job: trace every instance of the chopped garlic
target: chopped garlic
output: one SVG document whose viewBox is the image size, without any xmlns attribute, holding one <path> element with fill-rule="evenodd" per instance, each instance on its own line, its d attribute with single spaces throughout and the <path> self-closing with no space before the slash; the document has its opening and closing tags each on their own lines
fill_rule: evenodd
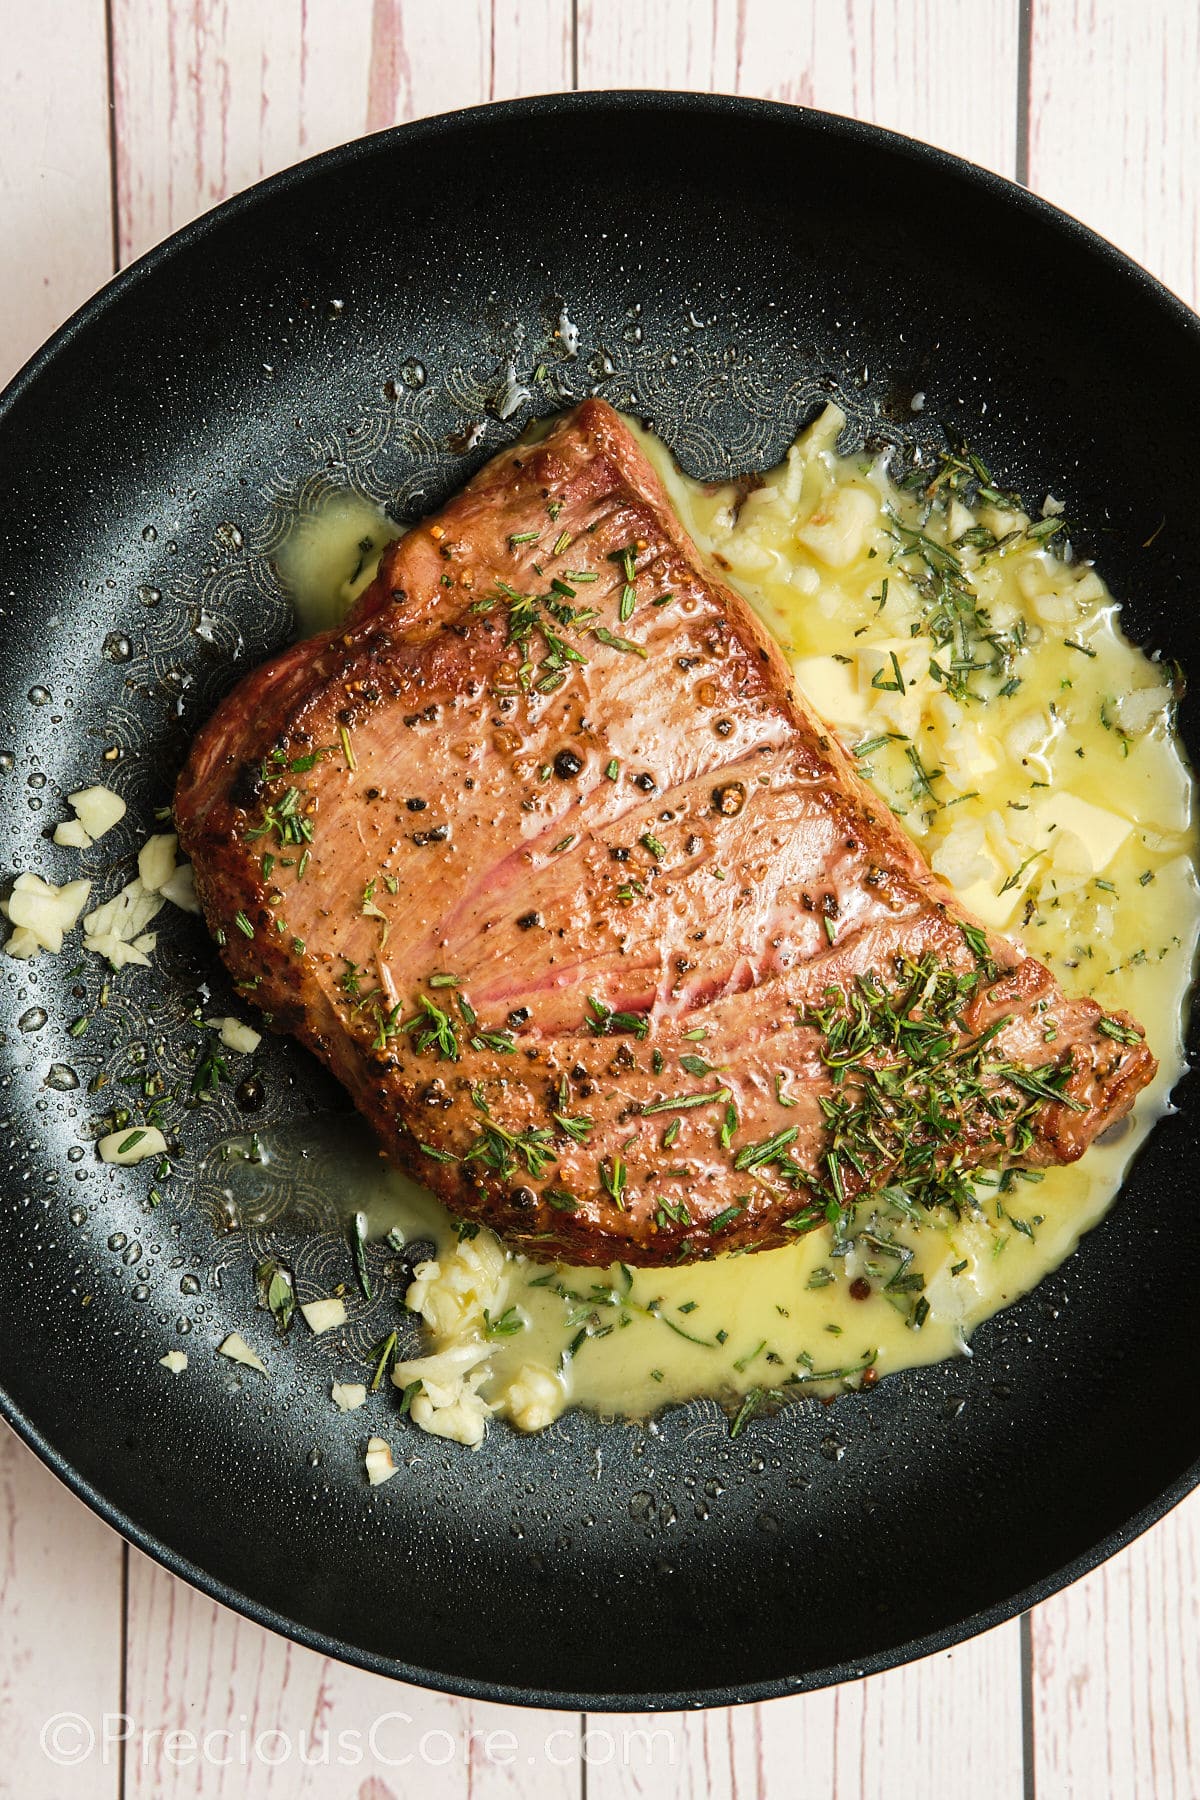
<svg viewBox="0 0 1200 1800">
<path fill-rule="evenodd" d="M 301 1304 L 299 1309 L 315 1336 L 344 1325 L 346 1321 L 346 1310 L 343 1301 L 337 1298 L 324 1298 Z"/>
<path fill-rule="evenodd" d="M 102 956 L 117 970 L 127 965 L 150 966 L 150 956 L 156 945 L 156 933 L 146 933 L 131 942 L 126 942 L 114 933 L 85 937 L 85 948 L 91 952 Z"/>
<path fill-rule="evenodd" d="M 393 1384 L 404 1390 L 419 1381 L 421 1387 L 411 1400 L 410 1411 L 414 1422 L 425 1432 L 475 1448 L 482 1443 L 492 1408 L 475 1390 L 487 1377 L 488 1369 L 476 1367 L 488 1359 L 491 1347 L 484 1341 L 459 1341 L 432 1355 L 395 1364 L 392 1373 Z"/>
<path fill-rule="evenodd" d="M 579 349 L 580 333 L 579 326 L 572 321 L 564 304 L 559 314 L 557 334 L 566 358 L 571 359 L 576 357 Z"/>
<path fill-rule="evenodd" d="M 261 1042 L 261 1034 L 237 1019 L 228 1017 L 209 1019 L 205 1021 L 207 1026 L 218 1031 L 223 1045 L 236 1052 L 251 1054 Z"/>
<path fill-rule="evenodd" d="M 138 853 L 138 873 L 143 886 L 150 893 L 158 894 L 175 873 L 178 836 L 172 832 L 149 836 Z"/>
<path fill-rule="evenodd" d="M 864 553 L 869 539 L 877 529 L 878 503 L 876 496 L 862 487 L 833 487 L 819 502 L 807 521 L 796 532 L 796 539 L 830 568 L 845 568 Z"/>
<path fill-rule="evenodd" d="M 846 416 L 840 407 L 830 401 L 797 440 L 788 455 L 788 478 L 794 476 L 793 461 L 802 466 L 805 461 L 823 452 L 832 452 L 846 424 Z M 790 505 L 800 498 L 800 486 L 789 479 L 785 487 L 785 495 Z"/>
<path fill-rule="evenodd" d="M 539 1365 L 524 1363 L 509 1383 L 503 1396 L 506 1410 L 513 1423 L 522 1431 L 541 1432 L 560 1415 L 564 1402 L 564 1388 L 558 1377 L 548 1369 Z"/>
<path fill-rule="evenodd" d="M 138 1127 L 134 1126 L 110 1133 L 98 1140 L 97 1149 L 101 1160 L 105 1163 L 122 1166 L 132 1166 L 150 1158 L 165 1154 L 167 1147 L 163 1133 L 157 1127 Z"/>
<path fill-rule="evenodd" d="M 269 1372 L 264 1364 L 239 1333 L 233 1332 L 228 1335 L 217 1348 L 218 1353 L 232 1361 L 252 1368 L 265 1375 Z"/>
<path fill-rule="evenodd" d="M 397 1473 L 397 1469 L 390 1446 L 385 1440 L 376 1436 L 369 1439 L 364 1461 L 369 1481 L 372 1486 L 381 1485 Z"/>
<path fill-rule="evenodd" d="M 960 500 L 952 497 L 949 502 L 946 523 L 946 535 L 951 543 L 955 543 L 974 526 L 974 518 L 970 510 Z"/>
<path fill-rule="evenodd" d="M 507 1284 L 508 1258 L 503 1246 L 493 1233 L 480 1233 L 475 1238 L 465 1239 L 453 1248 L 443 1251 L 438 1261 L 420 1263 L 414 1270 L 414 1278 L 405 1292 L 406 1308 L 420 1314 L 438 1337 L 481 1328 L 485 1309 L 495 1318 L 503 1311 Z"/>
<path fill-rule="evenodd" d="M 331 1396 L 340 1411 L 347 1412 L 357 1410 L 365 1404 L 367 1399 L 367 1389 L 364 1383 L 342 1383 L 334 1382 L 331 1387 Z"/>
<path fill-rule="evenodd" d="M 83 849 L 90 847 L 93 841 L 80 820 L 77 818 L 59 823 L 54 829 L 53 840 L 55 844 L 64 847 Z"/>
<path fill-rule="evenodd" d="M 64 934 L 75 926 L 90 893 L 90 881 L 77 880 L 58 887 L 29 872 L 18 876 L 9 899 L 3 905 L 4 914 L 14 926 L 25 930 L 36 943 L 36 949 L 26 949 L 29 939 L 23 939 L 21 948 L 14 950 L 12 937 L 6 946 L 9 953 L 17 956 L 34 954 L 41 948 L 55 954 L 61 950 Z"/>
<path fill-rule="evenodd" d="M 196 895 L 193 869 L 191 863 L 183 863 L 178 865 L 172 875 L 159 891 L 164 897 L 181 910 L 198 915 L 201 909 Z"/>
<path fill-rule="evenodd" d="M 1137 688 L 1116 697 L 1112 710 L 1115 715 L 1115 721 L 1121 731 L 1131 736 L 1139 736 L 1150 730 L 1152 726 L 1169 718 L 1172 693 L 1171 688 L 1161 685 Z"/>
<path fill-rule="evenodd" d="M 427 1383 L 413 1398 L 410 1409 L 413 1420 L 424 1432 L 459 1443 L 468 1448 L 478 1448 L 486 1435 L 487 1423 L 493 1408 L 474 1390 L 486 1377 L 486 1371 L 482 1371 L 453 1387 Z"/>
<path fill-rule="evenodd" d="M 188 1359 L 187 1354 L 179 1350 L 172 1350 L 159 1359 L 160 1365 L 168 1369 L 171 1373 L 176 1375 L 184 1371 L 188 1366 Z"/>
<path fill-rule="evenodd" d="M 147 889 L 139 875 L 116 895 L 84 918 L 84 947 L 90 951 L 105 956 L 113 967 L 118 968 L 130 962 L 146 965 L 155 943 L 154 935 L 146 932 L 147 925 L 157 916 L 164 903 L 160 895 Z"/>
<path fill-rule="evenodd" d="M 125 801 L 111 789 L 101 784 L 70 793 L 67 797 L 79 823 L 92 842 L 103 836 L 125 816 L 127 809 Z"/>
<path fill-rule="evenodd" d="M 517 376 L 514 362 L 510 360 L 506 367 L 503 385 L 495 404 L 496 415 L 502 420 L 507 420 L 532 398 L 530 390 L 520 382 Z"/>
</svg>

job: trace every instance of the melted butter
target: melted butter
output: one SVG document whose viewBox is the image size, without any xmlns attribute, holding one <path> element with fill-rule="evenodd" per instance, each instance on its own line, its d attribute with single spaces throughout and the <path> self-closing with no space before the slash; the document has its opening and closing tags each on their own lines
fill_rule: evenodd
<svg viewBox="0 0 1200 1800">
<path fill-rule="evenodd" d="M 315 511 L 299 515 L 275 558 L 277 570 L 294 601 L 297 637 L 309 636 L 335 625 L 374 578 L 384 547 L 401 535 L 400 528 L 376 506 L 350 490 L 337 490 L 323 499 Z"/>
<path fill-rule="evenodd" d="M 426 1191 L 374 1162 L 369 1178 L 336 1183 L 380 1232 L 395 1227 L 436 1244 L 436 1266 L 415 1292 L 435 1351 L 484 1338 L 492 1346 L 480 1392 L 498 1411 L 535 1430 L 571 1403 L 626 1417 L 703 1393 L 730 1400 L 756 1389 L 818 1393 L 963 1352 L 977 1324 L 1036 1285 L 1103 1216 L 1184 1068 L 1183 1025 L 1200 917 L 1192 780 L 1172 728 L 1166 673 L 1123 638 L 1117 604 L 1088 565 L 1062 562 L 1024 532 L 1030 521 L 981 509 L 926 524 L 945 543 L 983 522 L 1008 546 L 1001 554 L 960 553 L 994 625 L 1025 632 L 1025 644 L 984 701 L 953 701 L 929 675 L 932 641 L 912 631 L 924 612 L 889 533 L 887 512 L 917 523 L 917 503 L 897 491 L 880 465 L 835 453 L 841 415 L 831 407 L 751 496 L 685 479 L 658 440 L 639 433 L 692 537 L 776 634 L 811 702 L 860 756 L 859 765 L 936 868 L 992 927 L 1017 932 L 1071 994 L 1092 994 L 1106 1010 L 1126 1010 L 1143 1022 L 1160 1070 L 1131 1115 L 1075 1165 L 980 1188 L 976 1216 L 908 1219 L 889 1210 L 866 1222 L 912 1256 L 905 1265 L 859 1238 L 838 1254 L 825 1231 L 779 1249 L 672 1270 L 548 1268 L 514 1256 L 482 1266 Z M 346 580 L 369 532 L 364 511 L 348 507 L 307 520 L 295 541 L 290 579 L 308 619 L 335 619 L 366 578 Z"/>
</svg>

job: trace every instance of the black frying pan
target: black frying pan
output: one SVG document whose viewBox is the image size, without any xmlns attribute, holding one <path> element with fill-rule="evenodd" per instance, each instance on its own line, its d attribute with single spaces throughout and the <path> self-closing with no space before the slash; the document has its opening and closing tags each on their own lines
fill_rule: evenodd
<svg viewBox="0 0 1200 1800">
<path fill-rule="evenodd" d="M 558 96 L 435 119 L 346 147 L 232 200 L 119 278 L 33 359 L 0 406 L 0 596 L 4 610 L 0 741 L 15 760 L 0 782 L 5 864 L 66 878 L 77 858 L 45 841 L 69 788 L 106 778 L 129 797 L 130 817 L 88 860 L 113 887 L 170 787 L 189 735 L 237 674 L 288 636 L 289 606 L 270 565 L 287 509 L 347 483 L 411 516 L 437 502 L 520 426 L 486 413 L 511 353 L 525 373 L 547 352 L 533 409 L 547 412 L 591 386 L 654 423 L 692 473 L 712 477 L 772 463 L 820 402 L 836 393 L 858 438 L 887 438 L 923 389 L 922 435 L 961 430 L 1010 484 L 1062 496 L 1141 639 L 1186 662 L 1193 656 L 1200 525 L 1194 473 L 1200 322 L 1114 249 L 1006 182 L 875 129 L 779 106 L 704 97 Z M 98 1011 L 99 972 L 62 957 L 0 968 L 9 1141 L 0 1256 L 0 1399 L 7 1417 L 58 1473 L 131 1539 L 219 1599 L 323 1652 L 460 1693 L 575 1707 L 672 1707 L 770 1696 L 889 1666 L 996 1623 L 1082 1573 L 1161 1515 L 1200 1478 L 1200 1418 L 1192 1386 L 1197 1111 L 1192 1093 L 1157 1131 L 1113 1213 L 1057 1275 L 974 1337 L 974 1358 L 889 1378 L 877 1390 L 759 1420 L 734 1441 L 713 1405 L 678 1408 L 644 1429 L 574 1414 L 534 1441 L 497 1427 L 474 1456 L 389 1419 L 388 1434 L 413 1465 L 376 1493 L 362 1480 L 360 1420 L 332 1415 L 326 1383 L 346 1368 L 295 1333 L 266 1386 L 212 1354 L 231 1327 L 261 1339 L 244 1239 L 214 1234 L 207 1147 L 225 1131 L 345 1105 L 327 1077 L 289 1042 L 263 1044 L 261 1088 L 181 1118 L 179 1172 L 160 1208 L 148 1211 L 149 1170 L 113 1172 L 78 1154 L 82 1127 L 131 1073 L 131 1037 L 179 1084 L 198 980 L 211 985 L 210 1012 L 234 1010 L 214 953 L 196 922 L 165 923 L 152 971 L 126 971 Z M 579 360 L 559 365 L 545 345 L 564 299 L 582 334 Z M 294 1251 L 350 1274 L 341 1245 L 316 1237 Z M 177 1342 L 192 1366 L 175 1381 L 154 1365 Z M 360 1302 L 350 1329 L 365 1346 L 380 1330 Z M 56 1062 L 79 1072 L 78 1089 L 44 1085 Z M 96 1012 L 86 1037 L 67 1035 L 70 1020 Z"/>
</svg>

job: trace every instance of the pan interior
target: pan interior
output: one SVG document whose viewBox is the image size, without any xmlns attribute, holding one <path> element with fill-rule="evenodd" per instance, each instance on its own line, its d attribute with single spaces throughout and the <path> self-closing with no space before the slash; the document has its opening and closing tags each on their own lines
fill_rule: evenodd
<svg viewBox="0 0 1200 1800">
<path fill-rule="evenodd" d="M 194 730 L 236 678 L 290 635 L 292 609 L 275 564 L 294 515 L 344 493 L 416 518 L 528 422 L 594 390 L 654 426 L 689 472 L 708 479 L 768 466 L 831 395 L 871 446 L 912 433 L 911 394 L 927 395 L 918 434 L 932 449 L 945 426 L 968 439 L 1013 487 L 1061 495 L 1141 642 L 1188 664 L 1200 529 L 1190 471 L 1200 326 L 1113 252 L 964 164 L 819 116 L 745 103 L 597 95 L 492 109 L 390 134 L 326 158 L 203 221 L 93 306 L 13 388 L 0 419 L 0 587 L 7 631 L 0 691 L 0 807 L 6 866 L 65 881 L 80 859 L 48 842 L 69 790 L 104 780 L 129 800 L 127 820 L 82 859 L 104 895 L 125 881 Z M 888 1662 L 1001 1614 L 1188 1484 L 1200 1444 L 1195 1405 L 1175 1378 L 1189 1352 L 1191 1172 L 1198 1134 L 1186 1082 L 1107 1220 L 1043 1287 L 978 1331 L 970 1358 L 893 1377 L 868 1393 L 790 1409 L 731 1440 L 721 1411 L 700 1401 L 638 1428 L 573 1413 L 535 1440 L 498 1427 L 474 1455 L 388 1422 L 402 1474 L 377 1492 L 363 1485 L 359 1423 L 333 1412 L 328 1381 L 350 1373 L 322 1342 L 293 1335 L 264 1380 L 213 1355 L 229 1329 L 262 1337 L 250 1273 L 264 1236 L 224 1232 L 218 1139 L 345 1107 L 331 1080 L 289 1042 L 263 1042 L 260 1090 L 176 1109 L 181 1154 L 154 1207 L 151 1170 L 111 1171 L 85 1150 L 87 1122 L 150 1067 L 187 1096 L 195 1014 L 239 1011 L 202 928 L 181 916 L 164 923 L 152 969 L 107 976 L 66 956 L 2 967 L 8 1152 L 0 1300 L 10 1321 L 0 1352 L 8 1409 L 54 1461 L 161 1556 L 256 1615 L 372 1666 L 465 1691 L 596 1704 L 677 1704 L 785 1691 Z M 302 1281 L 352 1280 L 345 1247 L 292 1221 L 283 1236 Z M 395 1312 L 380 1248 L 376 1301 L 352 1303 L 349 1341 L 365 1353 Z M 156 1365 L 175 1346 L 191 1358 L 178 1380 Z M 530 398 L 503 419 L 515 376 Z"/>
</svg>

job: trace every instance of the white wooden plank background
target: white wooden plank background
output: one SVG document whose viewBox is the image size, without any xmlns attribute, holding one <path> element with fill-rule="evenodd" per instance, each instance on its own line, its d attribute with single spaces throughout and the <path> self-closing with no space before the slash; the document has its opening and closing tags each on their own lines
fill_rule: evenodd
<svg viewBox="0 0 1200 1800">
<path fill-rule="evenodd" d="M 462 104 L 564 87 L 651 86 L 732 90 L 852 113 L 930 140 L 1031 184 L 1129 249 L 1194 304 L 1199 296 L 1200 26 L 1188 0 L 654 0 L 107 0 L 0 0 L 0 380 L 109 273 L 186 220 L 259 177 L 361 132 Z M 859 1800 L 920 1790 L 928 1800 L 1138 1796 L 1190 1800 L 1200 1793 L 1200 1496 L 1099 1572 L 1021 1621 L 929 1662 L 823 1694 L 754 1707 L 649 1721 L 532 1713 L 435 1697 L 331 1664 L 223 1611 L 123 1546 L 6 1434 L 0 1436 L 0 1585 L 7 1628 L 0 1643 L 0 1794 L 114 1796 L 495 1796 L 746 1800 Z M 38 1734 L 56 1711 L 92 1722 L 123 1712 L 156 1737 L 67 1767 L 47 1761 Z M 317 1743 L 322 1729 L 363 1734 L 360 1763 L 306 1769 L 294 1754 L 274 1767 L 241 1746 L 263 1730 Z M 171 1730 L 215 1734 L 208 1759 L 165 1737 Z M 416 1776 L 394 1759 L 417 1751 Z"/>
</svg>

